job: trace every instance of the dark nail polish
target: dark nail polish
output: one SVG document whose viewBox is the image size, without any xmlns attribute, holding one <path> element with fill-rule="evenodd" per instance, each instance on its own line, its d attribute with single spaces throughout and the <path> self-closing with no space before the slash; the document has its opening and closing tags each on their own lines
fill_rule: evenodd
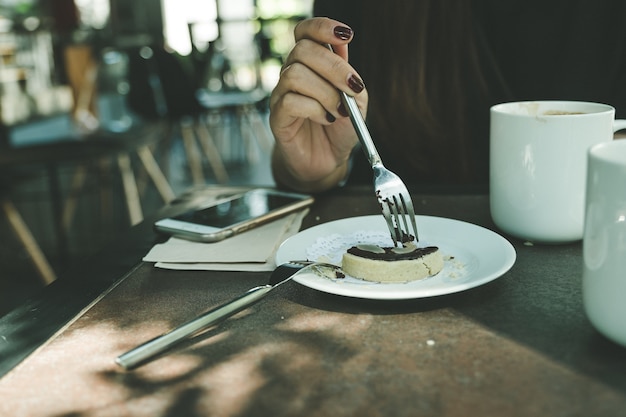
<svg viewBox="0 0 626 417">
<path fill-rule="evenodd" d="M 351 28 L 343 26 L 336 26 L 334 29 L 334 35 L 338 38 L 342 40 L 349 40 L 352 36 L 353 32 Z"/>
<path fill-rule="evenodd" d="M 348 79 L 348 84 L 351 89 L 357 94 L 361 92 L 365 87 L 363 81 L 354 75 L 350 75 Z"/>
<path fill-rule="evenodd" d="M 330 112 L 326 112 L 326 119 L 329 123 L 333 123 L 336 119 Z"/>
<path fill-rule="evenodd" d="M 340 102 L 340 103 L 337 109 L 340 115 L 341 115 L 348 118 L 349 114 L 343 102 Z"/>
</svg>

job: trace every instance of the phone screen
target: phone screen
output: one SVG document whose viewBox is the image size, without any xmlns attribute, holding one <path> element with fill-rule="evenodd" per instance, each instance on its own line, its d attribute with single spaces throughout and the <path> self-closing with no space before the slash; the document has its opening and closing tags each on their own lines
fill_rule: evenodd
<svg viewBox="0 0 626 417">
<path fill-rule="evenodd" d="M 250 192 L 237 197 L 237 198 L 223 202 L 213 206 L 185 213 L 174 218 L 174 219 L 190 223 L 199 224 L 212 227 L 223 228 L 266 214 L 294 202 L 300 201 L 301 199 L 293 196 L 259 192 Z"/>
</svg>

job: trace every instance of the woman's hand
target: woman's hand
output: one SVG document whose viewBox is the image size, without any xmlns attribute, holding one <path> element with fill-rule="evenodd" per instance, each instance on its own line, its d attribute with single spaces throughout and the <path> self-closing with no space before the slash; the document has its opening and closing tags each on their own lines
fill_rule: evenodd
<svg viewBox="0 0 626 417">
<path fill-rule="evenodd" d="M 355 97 L 365 118 L 368 99 L 367 92 L 359 75 L 348 63 L 348 45 L 353 35 L 352 30 L 343 23 L 327 18 L 312 18 L 300 22 L 295 29 L 295 45 L 286 60 L 278 83 L 271 95 L 270 104 L 270 125 L 276 140 L 272 162 L 274 176 L 277 183 L 300 191 L 309 192 L 323 191 L 337 185 L 346 175 L 350 153 L 357 142 L 357 137 L 341 99 L 339 89 Z M 329 44 L 334 48 L 334 53 L 324 45 Z"/>
</svg>

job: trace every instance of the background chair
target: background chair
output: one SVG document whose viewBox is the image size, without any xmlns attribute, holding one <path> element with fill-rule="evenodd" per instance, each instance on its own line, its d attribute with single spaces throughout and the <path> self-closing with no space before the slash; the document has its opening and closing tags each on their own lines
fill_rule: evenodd
<svg viewBox="0 0 626 417">
<path fill-rule="evenodd" d="M 204 184 L 205 182 L 200 155 L 203 153 L 207 159 L 218 183 L 228 183 L 229 177 L 217 147 L 201 115 L 203 110 L 196 96 L 197 77 L 192 62 L 159 46 L 145 46 L 129 51 L 130 62 L 129 71 L 130 88 L 128 98 L 129 107 L 140 116 L 149 120 L 161 119 L 169 121 L 168 136 L 170 140 L 177 130 L 181 135 L 194 184 Z"/>
<path fill-rule="evenodd" d="M 46 256 L 11 198 L 11 184 L 14 184 L 18 179 L 16 173 L 5 170 L 0 170 L 0 206 L 3 215 L 12 229 L 16 237 L 19 241 L 28 255 L 40 278 L 43 284 L 46 285 L 56 280 L 56 274 Z"/>
</svg>

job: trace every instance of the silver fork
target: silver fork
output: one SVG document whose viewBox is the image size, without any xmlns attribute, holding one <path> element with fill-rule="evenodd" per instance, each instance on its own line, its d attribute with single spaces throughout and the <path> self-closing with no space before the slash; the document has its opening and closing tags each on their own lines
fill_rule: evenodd
<svg viewBox="0 0 626 417">
<path fill-rule="evenodd" d="M 376 196 L 381 206 L 382 212 L 385 219 L 395 246 L 407 241 L 414 237 L 415 242 L 419 242 L 413 202 L 407 189 L 401 178 L 384 166 L 354 97 L 340 91 L 342 98 L 358 137 L 373 170 L 374 177 L 373 181 Z M 333 50 L 331 45 L 326 45 L 328 49 Z M 410 224 L 412 233 L 409 228 Z"/>
<path fill-rule="evenodd" d="M 125 369 L 130 370 L 148 362 L 180 342 L 228 318 L 261 300 L 272 290 L 292 279 L 295 276 L 301 273 L 313 270 L 325 276 L 329 276 L 336 271 L 341 271 L 337 265 L 307 261 L 291 261 L 280 265 L 272 272 L 268 284 L 252 288 L 241 295 L 217 307 L 206 312 L 168 332 L 146 342 L 130 350 L 116 358 L 116 363 Z"/>
</svg>

